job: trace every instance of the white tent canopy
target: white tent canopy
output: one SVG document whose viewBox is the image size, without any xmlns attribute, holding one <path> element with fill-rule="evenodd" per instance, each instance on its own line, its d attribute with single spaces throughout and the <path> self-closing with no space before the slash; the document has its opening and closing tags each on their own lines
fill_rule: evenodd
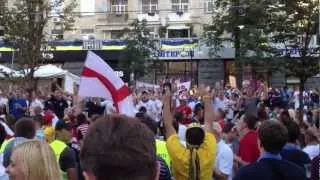
<svg viewBox="0 0 320 180">
<path fill-rule="evenodd" d="M 49 64 L 47 65 L 41 66 L 37 69 L 36 70 L 34 73 L 34 77 L 38 78 L 42 78 L 57 77 L 62 76 L 68 73 L 68 71 L 62 69 L 56 66 Z"/>
<path fill-rule="evenodd" d="M 63 78 L 63 86 L 64 90 L 70 93 L 73 93 L 73 90 L 74 84 L 79 84 L 81 78 L 73 74 L 54 65 L 50 64 L 46 65 L 45 65 L 38 67 L 34 73 L 34 77 L 37 78 L 46 78 L 44 79 L 51 78 Z"/>
<path fill-rule="evenodd" d="M 0 65 L 0 77 L 5 77 L 5 74 L 12 75 L 14 76 L 18 74 L 16 71 L 3 65 Z"/>
</svg>

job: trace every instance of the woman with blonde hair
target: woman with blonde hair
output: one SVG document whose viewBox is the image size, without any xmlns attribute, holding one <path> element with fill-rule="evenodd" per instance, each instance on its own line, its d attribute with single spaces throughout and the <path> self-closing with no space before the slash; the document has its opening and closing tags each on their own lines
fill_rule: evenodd
<svg viewBox="0 0 320 180">
<path fill-rule="evenodd" d="M 49 145 L 43 142 L 36 140 L 32 140 L 21 144 L 15 147 L 12 155 L 10 164 L 7 168 L 7 172 L 9 175 L 10 180 L 61 180 L 58 164 L 54 154 Z"/>
</svg>

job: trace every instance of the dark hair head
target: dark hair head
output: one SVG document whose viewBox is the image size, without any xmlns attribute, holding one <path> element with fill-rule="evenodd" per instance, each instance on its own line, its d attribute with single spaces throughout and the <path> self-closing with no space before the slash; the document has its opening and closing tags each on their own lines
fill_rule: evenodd
<svg viewBox="0 0 320 180">
<path fill-rule="evenodd" d="M 157 133 L 157 124 L 150 116 L 144 115 L 145 116 L 136 117 L 144 124 L 156 135 Z"/>
<path fill-rule="evenodd" d="M 270 121 L 264 121 L 261 125 L 259 131 L 259 137 L 261 145 L 264 149 L 266 151 L 272 153 L 279 153 L 283 147 L 286 143 L 288 138 L 288 133 L 287 129 L 279 122 L 275 121 L 268 120 Z"/>
<path fill-rule="evenodd" d="M 77 120 L 78 125 L 79 125 L 83 124 L 88 123 L 87 119 L 85 115 L 86 114 L 81 113 L 79 114 L 78 114 L 76 118 Z"/>
<path fill-rule="evenodd" d="M 293 143 L 297 142 L 296 141 L 299 137 L 301 133 L 300 134 L 300 129 L 298 124 L 296 122 L 292 121 L 287 121 L 289 122 L 283 123 L 286 128 L 287 128 L 288 134 L 288 142 Z"/>
<path fill-rule="evenodd" d="M 145 113 L 139 112 L 137 113 L 136 113 L 135 117 L 139 119 L 144 117 L 145 115 Z"/>
<path fill-rule="evenodd" d="M 80 157 L 82 166 L 84 170 L 93 173 L 96 179 L 109 179 L 111 176 L 113 180 L 147 180 L 154 179 L 156 175 L 157 167 L 155 144 L 155 140 L 154 135 L 151 130 L 138 120 L 137 119 L 124 116 L 115 115 L 113 116 L 106 116 L 99 119 L 91 126 L 87 135 L 84 140 L 84 145 L 82 148 Z"/>
<path fill-rule="evenodd" d="M 220 113 L 221 118 L 225 118 L 225 111 L 224 113 L 223 109 L 219 108 L 218 111 L 219 115 Z"/>
<path fill-rule="evenodd" d="M 34 117 L 33 115 L 33 120 L 38 123 L 40 124 L 40 126 L 44 125 L 44 119 L 42 115 L 35 115 Z"/>
<path fill-rule="evenodd" d="M 4 126 L 1 124 L 0 125 L 0 147 L 1 147 L 5 139 L 7 134 L 6 133 Z"/>
<path fill-rule="evenodd" d="M 174 119 L 179 123 L 181 123 L 183 120 L 183 113 L 181 112 L 175 112 L 174 115 Z"/>
<path fill-rule="evenodd" d="M 293 121 L 290 116 L 289 112 L 286 110 L 280 113 L 280 118 L 279 116 L 280 122 L 282 122 L 284 124 L 290 123 L 290 121 Z"/>
<path fill-rule="evenodd" d="M 31 118 L 22 118 L 18 120 L 15 125 L 15 136 L 18 137 L 23 137 L 29 139 L 33 139 L 35 136 L 36 131 L 34 122 L 33 121 Z"/>
<path fill-rule="evenodd" d="M 320 141 L 318 132 L 317 128 L 316 128 L 311 127 L 307 129 L 305 133 L 305 139 L 307 143 L 314 142 L 315 142 L 319 143 Z"/>
<path fill-rule="evenodd" d="M 55 131 L 60 131 L 64 130 L 71 131 L 72 129 L 71 123 L 69 122 L 67 122 L 63 120 L 59 120 L 56 124 L 55 127 Z"/>
<path fill-rule="evenodd" d="M 228 122 L 227 122 L 224 127 L 222 131 L 224 133 L 230 133 L 232 129 L 235 125 L 234 123 Z"/>
<path fill-rule="evenodd" d="M 197 114 L 199 111 L 204 110 L 204 106 L 200 103 L 199 103 L 195 105 L 194 110 L 194 114 Z"/>
<path fill-rule="evenodd" d="M 200 146 L 204 141 L 205 134 L 204 130 L 200 127 L 191 127 L 193 128 L 188 128 L 186 132 L 186 142 L 190 145 L 196 146 Z"/>
<path fill-rule="evenodd" d="M 249 113 L 247 114 L 245 114 L 244 118 L 244 122 L 247 126 L 248 128 L 252 130 L 255 129 L 256 125 L 256 124 L 258 120 L 257 116 L 253 115 Z"/>
<path fill-rule="evenodd" d="M 147 111 L 146 107 L 143 106 L 139 108 L 139 113 L 141 113 L 145 114 Z"/>
</svg>

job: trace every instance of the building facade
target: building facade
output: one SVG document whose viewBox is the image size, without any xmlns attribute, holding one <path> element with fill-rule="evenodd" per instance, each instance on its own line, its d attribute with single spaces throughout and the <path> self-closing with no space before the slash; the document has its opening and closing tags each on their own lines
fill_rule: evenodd
<svg viewBox="0 0 320 180">
<path fill-rule="evenodd" d="M 146 19 L 151 32 L 155 38 L 183 38 L 198 37 L 202 34 L 203 25 L 211 22 L 211 14 L 213 10 L 213 0 L 77 0 L 78 5 L 75 11 L 77 12 L 78 17 L 73 30 L 64 34 L 64 39 L 68 40 L 77 39 L 88 39 L 92 38 L 101 39 L 121 39 L 122 31 L 127 28 L 129 28 L 130 23 L 137 19 L 141 20 Z M 60 20 L 55 19 L 56 23 Z"/>
<path fill-rule="evenodd" d="M 231 44 L 226 44 L 224 49 L 215 57 L 209 57 L 208 48 L 204 45 L 200 45 L 199 40 L 203 32 L 204 26 L 211 23 L 212 19 L 211 17 L 214 10 L 214 0 L 65 0 L 68 1 L 76 1 L 77 5 L 73 11 L 76 21 L 71 31 L 64 31 L 61 27 L 61 21 L 58 17 L 54 17 L 48 24 L 46 30 L 48 41 L 66 41 L 61 49 L 57 48 L 57 51 L 50 54 L 50 63 L 56 63 L 76 74 L 80 74 L 86 55 L 86 50 L 94 50 L 99 55 L 121 74 L 124 74 L 126 81 L 130 79 L 130 75 L 117 67 L 123 48 L 124 30 L 130 28 L 130 24 L 137 19 L 141 20 L 145 19 L 153 37 L 159 40 L 159 53 L 157 59 L 159 62 L 157 68 L 153 69 L 150 75 L 149 81 L 159 82 L 166 77 L 170 77 L 191 80 L 195 83 L 203 83 L 213 85 L 218 81 L 222 81 L 226 82 L 236 78 L 239 83 L 244 79 L 250 79 L 250 73 L 246 72 L 238 76 L 234 62 L 235 53 Z M 289 83 L 282 75 L 278 76 L 274 75 L 271 79 L 271 83 L 279 87 Z M 11 52 L 0 52 L 3 60 L 7 63 L 14 60 Z M 11 6 L 15 0 L 11 0 L 6 3 L 2 0 L 0 3 Z"/>
</svg>

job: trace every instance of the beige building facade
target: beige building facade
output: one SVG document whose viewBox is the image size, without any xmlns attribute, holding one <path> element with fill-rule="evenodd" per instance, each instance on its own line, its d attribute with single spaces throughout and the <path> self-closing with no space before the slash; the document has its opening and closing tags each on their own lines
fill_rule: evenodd
<svg viewBox="0 0 320 180">
<path fill-rule="evenodd" d="M 102 40 L 115 39 L 121 39 L 123 30 L 130 27 L 129 26 L 135 19 L 141 20 L 146 19 L 149 27 L 152 33 L 155 38 L 188 38 L 201 36 L 203 25 L 210 23 L 213 7 L 213 0 L 77 0 L 78 5 L 75 10 L 75 14 L 78 16 L 73 30 L 64 33 L 63 39 L 67 40 L 80 39 L 98 39 Z M 54 23 L 58 23 L 59 19 L 54 19 Z M 53 36 L 55 36 L 54 30 L 55 26 L 53 26 Z"/>
</svg>

